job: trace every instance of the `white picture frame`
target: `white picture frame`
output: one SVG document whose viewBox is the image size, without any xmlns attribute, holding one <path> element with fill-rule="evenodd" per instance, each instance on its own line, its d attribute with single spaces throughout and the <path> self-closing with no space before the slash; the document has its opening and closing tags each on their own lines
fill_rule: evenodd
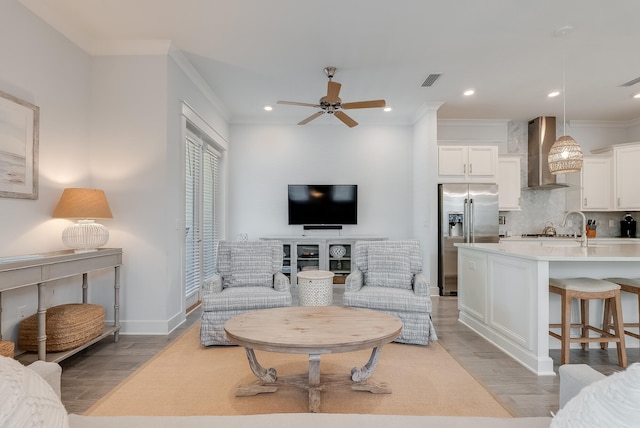
<svg viewBox="0 0 640 428">
<path fill-rule="evenodd" d="M 0 197 L 27 199 L 38 199 L 38 193 L 39 107 L 4 92 L 0 91 Z"/>
</svg>

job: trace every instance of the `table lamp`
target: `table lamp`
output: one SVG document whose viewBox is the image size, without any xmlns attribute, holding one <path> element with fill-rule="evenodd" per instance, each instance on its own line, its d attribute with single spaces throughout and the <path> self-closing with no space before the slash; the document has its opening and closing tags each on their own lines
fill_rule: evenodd
<svg viewBox="0 0 640 428">
<path fill-rule="evenodd" d="M 76 253 L 94 251 L 108 242 L 109 233 L 106 227 L 99 223 L 95 223 L 93 219 L 100 218 L 113 218 L 112 214 L 103 190 L 82 188 L 66 188 L 63 192 L 52 216 L 54 218 L 72 218 L 79 219 L 76 223 L 65 228 L 62 235 L 62 239 L 65 246 L 74 249 Z"/>
</svg>

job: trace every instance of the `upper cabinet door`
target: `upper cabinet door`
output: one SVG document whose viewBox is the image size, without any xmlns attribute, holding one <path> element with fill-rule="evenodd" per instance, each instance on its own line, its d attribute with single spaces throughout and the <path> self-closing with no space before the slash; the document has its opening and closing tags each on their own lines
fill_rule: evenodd
<svg viewBox="0 0 640 428">
<path fill-rule="evenodd" d="M 443 177 L 460 178 L 464 179 L 467 173 L 467 166 L 468 148 L 465 146 L 438 146 L 438 170 L 439 176 Z"/>
<path fill-rule="evenodd" d="M 498 163 L 498 170 L 497 179 L 499 199 L 499 211 L 517 211 L 521 210 L 521 204 L 520 157 L 500 157 Z"/>
<path fill-rule="evenodd" d="M 481 146 L 477 147 L 471 146 L 468 149 L 468 175 L 471 177 L 490 177 L 495 179 L 497 172 L 497 161 L 498 159 L 497 154 L 498 152 L 497 147 L 491 146 Z"/>
<path fill-rule="evenodd" d="M 637 182 L 638 176 L 638 170 L 640 167 L 640 144 L 619 147 L 615 147 L 614 152 L 614 171 L 615 169 L 614 182 L 615 194 L 614 205 L 616 210 L 629 210 L 636 211 L 640 210 L 640 187 Z"/>
<path fill-rule="evenodd" d="M 581 209 L 587 211 L 608 211 L 612 209 L 613 205 L 612 194 L 613 194 L 612 161 L 610 157 L 585 157 L 581 174 L 581 185 L 582 189 L 581 202 Z"/>
<path fill-rule="evenodd" d="M 472 182 L 495 183 L 497 172 L 497 155 L 498 151 L 496 146 L 473 146 L 455 145 L 453 146 L 438 146 L 438 168 L 439 182 L 443 183 L 452 182 Z"/>
</svg>

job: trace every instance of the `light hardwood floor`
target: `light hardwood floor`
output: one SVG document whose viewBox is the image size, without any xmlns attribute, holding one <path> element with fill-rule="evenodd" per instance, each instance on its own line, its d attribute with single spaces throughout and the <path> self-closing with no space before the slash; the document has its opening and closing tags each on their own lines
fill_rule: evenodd
<svg viewBox="0 0 640 428">
<path fill-rule="evenodd" d="M 559 377 L 539 377 L 530 372 L 508 356 L 457 321 L 457 297 L 433 297 L 433 317 L 440 344 L 468 371 L 496 397 L 515 416 L 545 416 L 558 410 Z M 96 401 L 166 346 L 200 318 L 200 309 L 195 309 L 187 318 L 187 322 L 167 336 L 145 336 L 121 335 L 119 343 L 114 343 L 112 338 L 108 338 L 62 362 L 62 400 L 69 412 L 82 413 Z M 610 374 L 618 370 L 616 354 L 614 348 L 607 351 L 595 350 L 587 351 L 571 350 L 571 363 L 587 363 L 603 373 Z M 628 352 L 629 364 L 639 361 L 640 350 L 631 348 Z M 334 304 L 340 304 L 342 297 L 340 287 L 336 287 Z M 560 355 L 559 350 L 550 353 L 557 367 Z"/>
</svg>

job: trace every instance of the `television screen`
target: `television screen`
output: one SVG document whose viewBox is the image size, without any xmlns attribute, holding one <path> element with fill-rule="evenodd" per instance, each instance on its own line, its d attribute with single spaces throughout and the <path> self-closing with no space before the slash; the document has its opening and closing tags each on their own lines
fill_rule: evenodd
<svg viewBox="0 0 640 428">
<path fill-rule="evenodd" d="M 350 225 L 357 224 L 357 185 L 288 185 L 288 217 L 290 225 Z"/>
</svg>

